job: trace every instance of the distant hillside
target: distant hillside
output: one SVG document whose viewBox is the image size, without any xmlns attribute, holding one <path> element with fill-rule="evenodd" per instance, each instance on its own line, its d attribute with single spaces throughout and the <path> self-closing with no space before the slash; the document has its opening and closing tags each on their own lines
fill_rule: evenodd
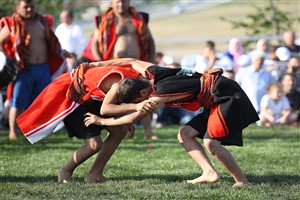
<svg viewBox="0 0 300 200">
<path fill-rule="evenodd" d="M 152 33 L 155 39 L 161 41 L 162 39 L 189 38 L 212 38 L 210 39 L 225 37 L 240 37 L 245 36 L 245 31 L 238 29 L 232 29 L 231 24 L 220 20 L 221 16 L 234 20 L 238 20 L 245 19 L 247 15 L 253 13 L 255 10 L 252 5 L 265 6 L 268 2 L 263 3 L 262 1 L 249 1 L 247 2 L 242 2 L 226 3 L 213 7 L 190 12 L 185 12 L 178 15 L 173 15 L 169 17 L 158 18 L 151 20 L 149 25 Z M 178 59 L 184 55 L 187 54 L 201 53 L 202 42 L 191 42 L 176 44 L 177 43 L 170 44 L 159 42 L 161 43 L 156 43 L 157 49 L 170 54 Z M 280 2 L 276 1 L 276 6 L 281 9 L 289 12 L 297 16 L 300 16 L 300 1 L 290 1 Z M 217 51 L 223 51 L 227 46 L 227 42 L 222 42 L 217 44 Z M 300 28 L 298 23 L 298 27 L 294 27 L 294 29 L 300 36 Z"/>
</svg>

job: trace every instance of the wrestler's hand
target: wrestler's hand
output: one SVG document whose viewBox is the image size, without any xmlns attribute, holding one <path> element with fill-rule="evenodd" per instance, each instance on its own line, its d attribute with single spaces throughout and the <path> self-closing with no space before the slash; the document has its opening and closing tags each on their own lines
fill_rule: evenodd
<svg viewBox="0 0 300 200">
<path fill-rule="evenodd" d="M 156 108 L 157 110 L 156 104 L 157 106 L 157 102 L 150 100 L 146 100 L 137 104 L 136 105 L 136 110 L 139 111 L 147 112 L 151 113 L 155 112 Z"/>
<path fill-rule="evenodd" d="M 86 127 L 90 126 L 92 124 L 99 125 L 99 126 L 103 125 L 101 122 L 101 118 L 96 115 L 95 115 L 91 113 L 87 113 L 83 116 L 85 116 L 84 123 Z"/>
<path fill-rule="evenodd" d="M 127 135 L 129 139 L 133 139 L 135 131 L 135 126 L 133 125 L 128 125 L 127 128 L 128 128 Z"/>
</svg>

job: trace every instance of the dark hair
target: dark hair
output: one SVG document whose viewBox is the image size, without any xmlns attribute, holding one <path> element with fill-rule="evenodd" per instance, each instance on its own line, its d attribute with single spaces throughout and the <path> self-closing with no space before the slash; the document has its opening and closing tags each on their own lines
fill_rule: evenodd
<svg viewBox="0 0 300 200">
<path fill-rule="evenodd" d="M 20 5 L 20 2 L 24 2 L 29 3 L 33 2 L 33 0 L 17 0 L 16 3 L 18 5 Z"/>
<path fill-rule="evenodd" d="M 213 41 L 210 40 L 206 41 L 205 46 L 206 47 L 208 47 L 210 49 L 215 49 L 215 43 Z"/>
<path fill-rule="evenodd" d="M 126 78 L 122 80 L 119 83 L 118 93 L 119 99 L 122 103 L 131 103 L 139 97 L 140 97 L 140 92 L 141 90 L 149 87 L 150 85 L 150 83 L 146 81 L 136 78 Z"/>
</svg>

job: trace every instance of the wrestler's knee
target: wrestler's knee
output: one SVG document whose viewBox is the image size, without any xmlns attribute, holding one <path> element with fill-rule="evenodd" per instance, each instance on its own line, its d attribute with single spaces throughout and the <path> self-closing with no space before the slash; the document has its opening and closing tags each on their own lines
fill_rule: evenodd
<svg viewBox="0 0 300 200">
<path fill-rule="evenodd" d="M 91 138 L 88 142 L 88 145 L 91 151 L 95 153 L 99 151 L 100 151 L 100 150 L 102 147 L 102 139 L 99 137 L 93 137 L 95 138 Z"/>
<path fill-rule="evenodd" d="M 210 153 L 213 155 L 216 155 L 218 150 L 220 146 L 221 145 L 219 141 L 211 139 L 204 139 L 203 142 L 205 147 L 209 152 Z"/>
<path fill-rule="evenodd" d="M 105 129 L 109 132 L 110 136 L 111 135 L 115 138 L 121 138 L 123 139 L 126 135 L 128 131 L 128 125 L 120 125 L 122 126 L 119 126 L 109 127 Z"/>
<path fill-rule="evenodd" d="M 198 133 L 198 132 L 191 127 L 189 126 L 185 126 L 181 128 L 178 133 L 177 136 L 178 141 L 182 144 L 186 141 L 190 140 L 195 138 Z"/>
</svg>

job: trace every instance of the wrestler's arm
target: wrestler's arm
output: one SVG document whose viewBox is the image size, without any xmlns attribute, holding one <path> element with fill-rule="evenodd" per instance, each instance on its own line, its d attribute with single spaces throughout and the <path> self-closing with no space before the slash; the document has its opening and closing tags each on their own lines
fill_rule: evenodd
<svg viewBox="0 0 300 200">
<path fill-rule="evenodd" d="M 92 124 L 93 124 L 101 126 L 112 126 L 121 125 L 132 124 L 137 122 L 145 117 L 150 114 L 152 114 L 149 112 L 141 111 L 137 111 L 120 117 L 104 118 L 102 118 L 90 113 L 88 113 L 85 115 L 86 117 L 84 121 L 86 127 Z M 157 98 L 152 99 L 153 101 L 155 100 L 159 101 L 160 98 L 162 99 L 165 97 L 159 97 Z M 157 108 L 164 104 L 162 102 L 160 103 L 157 102 Z"/>
<path fill-rule="evenodd" d="M 119 58 L 121 59 L 106 60 L 108 61 L 93 62 L 89 63 L 90 67 L 97 67 L 114 66 L 126 66 L 131 65 L 133 69 L 141 74 L 145 77 L 146 75 L 145 73 L 146 69 L 154 64 L 149 62 L 143 61 L 137 59 L 131 58 Z"/>
<path fill-rule="evenodd" d="M 118 95 L 117 91 L 119 86 L 119 84 L 115 82 L 105 96 L 100 110 L 100 114 L 103 115 L 111 116 L 122 115 L 126 114 L 130 112 L 134 112 L 140 110 L 140 111 L 145 110 L 143 111 L 153 112 L 155 108 L 154 107 L 155 102 L 150 101 L 152 100 L 147 100 L 143 102 L 136 104 L 119 104 Z"/>
<path fill-rule="evenodd" d="M 151 114 L 151 112 L 141 111 L 137 111 L 120 117 L 104 118 L 101 118 L 93 114 L 89 113 L 85 114 L 86 117 L 84 121 L 86 126 L 93 124 L 105 126 L 112 126 L 128 124 L 132 124 L 137 122 L 145 117 L 150 114 Z M 186 95 L 180 95 L 182 96 L 166 97 L 151 97 L 149 100 L 156 102 L 156 109 L 160 108 L 164 103 L 177 100 L 186 97 Z"/>
<path fill-rule="evenodd" d="M 92 54 L 95 59 L 95 60 L 100 61 L 102 60 L 99 50 L 98 37 L 100 36 L 99 31 L 100 30 L 96 29 L 93 34 L 93 37 L 91 43 L 91 48 Z"/>
</svg>

